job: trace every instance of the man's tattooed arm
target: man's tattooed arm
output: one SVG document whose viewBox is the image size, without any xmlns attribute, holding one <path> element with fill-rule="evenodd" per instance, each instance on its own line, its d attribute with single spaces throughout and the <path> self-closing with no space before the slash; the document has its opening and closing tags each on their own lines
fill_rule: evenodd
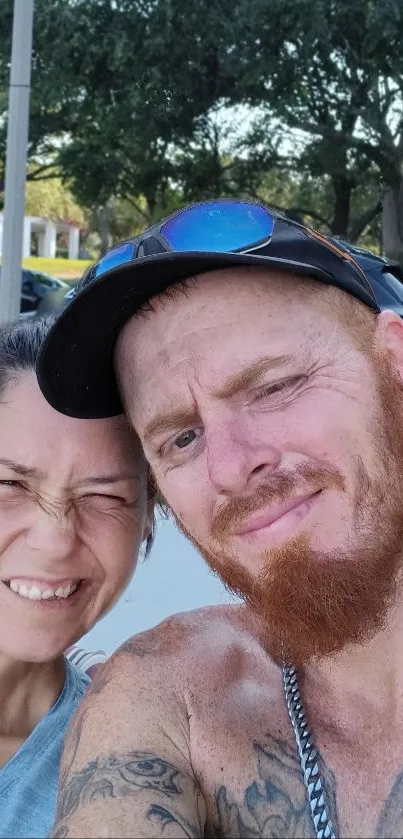
<svg viewBox="0 0 403 839">
<path fill-rule="evenodd" d="M 89 689 L 70 726 L 65 742 L 60 773 L 58 805 L 53 837 L 153 837 L 203 837 L 206 820 L 206 806 L 191 767 L 189 720 L 182 687 L 178 690 L 175 675 L 177 655 L 168 655 L 165 638 L 160 653 L 152 631 L 138 639 L 141 655 L 126 647 L 110 658 Z"/>
<path fill-rule="evenodd" d="M 107 835 L 155 837 L 164 836 L 198 839 L 204 835 L 205 807 L 203 799 L 195 781 L 184 774 L 162 757 L 147 752 L 133 751 L 123 755 L 111 755 L 93 760 L 78 772 L 73 772 L 61 785 L 58 802 L 57 818 L 53 833 L 54 837 L 87 835 L 85 808 L 96 809 L 100 803 L 98 828 L 105 827 L 105 812 L 111 814 L 111 801 L 117 804 L 116 817 L 111 822 L 111 834 L 102 832 L 103 836 Z M 69 824 L 76 825 L 75 815 L 82 812 L 82 818 L 78 825 L 80 832 L 69 832 Z M 95 824 L 90 811 L 89 815 L 91 828 Z"/>
</svg>

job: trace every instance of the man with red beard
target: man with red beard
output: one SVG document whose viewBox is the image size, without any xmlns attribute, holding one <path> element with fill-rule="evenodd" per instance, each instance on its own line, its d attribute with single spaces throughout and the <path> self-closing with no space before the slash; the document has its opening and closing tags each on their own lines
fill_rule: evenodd
<svg viewBox="0 0 403 839">
<path fill-rule="evenodd" d="M 54 836 L 231 837 L 403 837 L 403 425 L 403 322 L 391 312 L 380 312 L 367 278 L 348 254 L 323 237 L 258 205 L 235 202 L 213 202 L 186 209 L 108 253 L 86 276 L 77 297 L 61 317 L 49 339 L 37 373 L 44 394 L 57 409 L 76 416 L 107 416 L 125 410 L 141 439 L 161 501 L 226 585 L 244 599 L 244 604 L 210 608 L 177 616 L 128 642 L 103 669 L 76 718 L 66 747 Z M 96 312 L 96 333 L 89 332 Z"/>
</svg>

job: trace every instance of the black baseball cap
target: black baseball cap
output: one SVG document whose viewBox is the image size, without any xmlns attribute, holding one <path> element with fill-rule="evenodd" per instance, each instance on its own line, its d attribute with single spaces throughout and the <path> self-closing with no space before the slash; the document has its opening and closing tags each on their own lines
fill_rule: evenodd
<svg viewBox="0 0 403 839">
<path fill-rule="evenodd" d="M 326 237 L 260 204 L 241 201 L 212 201 L 192 205 L 177 212 L 149 228 L 140 235 L 115 246 L 84 274 L 72 299 L 56 320 L 45 341 L 37 365 L 38 382 L 45 398 L 59 412 L 76 418 L 104 418 L 122 414 L 123 408 L 116 381 L 113 355 L 116 340 L 125 323 L 151 299 L 187 278 L 219 269 L 243 265 L 268 269 L 268 282 L 271 270 L 311 278 L 337 287 L 353 296 L 376 312 L 380 311 L 373 290 L 364 272 L 350 254 Z"/>
</svg>

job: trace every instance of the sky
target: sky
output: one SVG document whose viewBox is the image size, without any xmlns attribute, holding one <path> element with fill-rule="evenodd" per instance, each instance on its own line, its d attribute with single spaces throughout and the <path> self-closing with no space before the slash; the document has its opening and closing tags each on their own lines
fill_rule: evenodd
<svg viewBox="0 0 403 839">
<path fill-rule="evenodd" d="M 158 521 L 156 538 L 150 555 L 144 560 L 140 559 L 134 577 L 116 605 L 79 643 L 89 650 L 103 649 L 109 654 L 113 651 L 132 635 L 154 626 L 170 615 L 202 606 L 236 601 L 213 575 L 194 548 L 177 529 L 172 520 Z"/>
</svg>

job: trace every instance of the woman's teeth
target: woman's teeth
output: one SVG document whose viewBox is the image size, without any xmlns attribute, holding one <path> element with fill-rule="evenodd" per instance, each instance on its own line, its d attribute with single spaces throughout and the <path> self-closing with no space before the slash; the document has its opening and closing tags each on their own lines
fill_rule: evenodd
<svg viewBox="0 0 403 839">
<path fill-rule="evenodd" d="M 9 582 L 9 586 L 11 590 L 20 596 L 33 600 L 45 600 L 55 598 L 65 599 L 71 595 L 78 587 L 78 583 L 74 582 L 68 583 L 55 589 L 49 587 L 41 589 L 36 585 L 28 585 L 25 583 L 20 583 L 18 580 L 12 579 Z"/>
</svg>

